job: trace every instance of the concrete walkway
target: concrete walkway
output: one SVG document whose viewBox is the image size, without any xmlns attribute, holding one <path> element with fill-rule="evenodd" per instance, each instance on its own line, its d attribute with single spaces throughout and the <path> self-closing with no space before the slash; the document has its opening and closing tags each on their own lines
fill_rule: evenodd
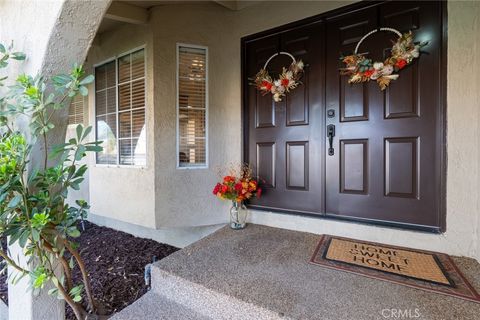
<svg viewBox="0 0 480 320">
<path fill-rule="evenodd" d="M 317 235 L 250 224 L 245 230 L 237 231 L 224 228 L 192 245 L 156 263 L 153 269 L 153 290 L 140 300 L 115 316 L 114 319 L 164 319 L 157 310 L 145 314 L 145 300 L 154 301 L 161 305 L 169 301 L 182 306 L 181 312 L 192 311 L 186 319 L 344 319 L 391 319 L 403 312 L 403 319 L 407 318 L 439 320 L 444 319 L 480 319 L 480 304 L 348 273 L 324 268 L 308 263 L 319 239 Z M 454 257 L 455 261 L 464 274 L 479 291 L 480 285 L 480 265 L 473 259 Z"/>
</svg>

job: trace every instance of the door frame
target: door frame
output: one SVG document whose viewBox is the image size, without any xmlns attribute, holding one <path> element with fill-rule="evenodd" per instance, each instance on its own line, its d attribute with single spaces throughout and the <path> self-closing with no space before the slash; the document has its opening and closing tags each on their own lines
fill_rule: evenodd
<svg viewBox="0 0 480 320">
<path fill-rule="evenodd" d="M 340 220 L 364 224 L 375 225 L 435 233 L 442 233 L 446 231 L 446 211 L 447 159 L 446 138 L 447 82 L 447 36 L 448 32 L 447 25 L 447 2 L 443 1 L 439 1 L 441 4 L 441 31 L 442 37 L 441 41 L 440 72 L 440 82 L 439 111 L 437 115 L 437 145 L 441 145 L 440 152 L 440 163 L 437 167 L 437 173 L 440 178 L 440 183 L 436 187 L 441 199 L 439 206 L 439 227 L 435 227 L 370 219 L 366 219 L 355 217 L 325 215 L 325 197 L 322 206 L 323 215 L 280 209 L 276 209 L 275 212 L 333 220 Z M 242 161 L 248 161 L 249 155 L 248 147 L 249 141 L 249 116 L 247 104 L 247 93 L 245 79 L 249 79 L 246 69 L 246 48 L 248 43 L 266 37 L 296 29 L 300 27 L 304 27 L 314 23 L 323 23 L 333 18 L 348 14 L 371 7 L 374 7 L 390 1 L 363 1 L 342 7 L 300 20 L 250 35 L 241 38 L 241 93 L 242 153 Z M 261 211 L 272 211 L 273 207 L 266 208 L 254 205 L 247 205 L 249 208 Z M 322 149 L 325 153 L 326 138 L 325 130 L 323 130 L 322 137 Z M 325 164 L 323 160 L 322 170 L 322 174 L 325 175 Z M 324 105 L 326 101 L 321 101 Z"/>
</svg>

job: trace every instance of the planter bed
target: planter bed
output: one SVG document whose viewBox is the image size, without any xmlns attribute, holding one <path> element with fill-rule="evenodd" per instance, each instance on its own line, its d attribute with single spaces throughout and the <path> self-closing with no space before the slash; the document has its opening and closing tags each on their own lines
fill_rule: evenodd
<svg viewBox="0 0 480 320">
<path fill-rule="evenodd" d="M 89 222 L 85 222 L 85 231 L 76 240 L 80 245 L 79 250 L 90 276 L 93 293 L 97 301 L 104 309 L 105 314 L 109 315 L 119 311 L 135 301 L 148 291 L 144 279 L 144 266 L 152 262 L 154 256 L 159 260 L 178 250 L 177 248 L 148 239 L 139 238 L 126 233 L 99 226 Z M 8 305 L 8 295 L 7 276 L 3 274 L 0 277 L 0 298 Z M 75 268 L 73 275 L 74 281 L 78 282 L 82 279 L 79 269 Z M 66 304 L 66 319 L 76 319 L 72 311 Z M 1 245 L 5 243 L 4 238 Z"/>
</svg>

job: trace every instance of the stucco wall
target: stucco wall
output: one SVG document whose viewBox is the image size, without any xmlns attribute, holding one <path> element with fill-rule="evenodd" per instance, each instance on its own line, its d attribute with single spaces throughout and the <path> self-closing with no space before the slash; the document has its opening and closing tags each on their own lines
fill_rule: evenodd
<svg viewBox="0 0 480 320">
<path fill-rule="evenodd" d="M 188 5 L 157 7 L 151 12 L 151 22 L 154 33 L 155 59 L 155 123 L 155 140 L 158 146 L 155 157 L 157 161 L 155 175 L 157 227 L 174 227 L 190 225 L 206 225 L 225 221 L 226 205 L 215 201 L 211 195 L 211 188 L 216 181 L 215 169 L 221 164 L 240 159 L 240 112 L 239 108 L 240 93 L 238 89 L 238 67 L 234 61 L 238 61 L 239 52 L 236 47 L 232 46 L 233 38 L 231 38 L 234 27 L 229 28 L 229 32 L 222 32 L 228 24 L 233 22 L 235 13 L 215 4 L 211 5 Z M 176 60 L 176 42 L 207 46 L 209 50 L 209 155 L 209 169 L 176 169 Z"/>
<path fill-rule="evenodd" d="M 447 197 L 447 231 L 446 236 L 450 243 L 456 243 L 458 247 L 468 255 L 474 255 L 480 260 L 479 228 L 480 222 L 479 198 L 480 194 L 480 173 L 479 169 L 480 157 L 480 90 L 480 77 L 478 71 L 480 67 L 480 1 L 472 2 L 448 2 L 448 62 L 447 115 L 448 129 L 447 140 L 448 146 Z"/>
<path fill-rule="evenodd" d="M 0 41 L 8 44 L 12 41 L 14 41 L 15 48 L 25 50 L 30 53 L 36 53 L 38 54 L 29 56 L 25 63 L 19 64 L 13 64 L 9 69 L 16 73 L 20 70 L 32 74 L 39 72 L 43 62 L 43 58 L 47 48 L 50 32 L 55 24 L 56 18 L 59 14 L 62 5 L 62 1 L 49 0 L 41 1 L 32 1 L 29 5 L 25 5 L 26 1 L 0 0 L 0 9 L 2 13 L 0 21 Z M 45 32 L 32 32 L 32 25 L 29 23 L 25 23 L 25 17 L 35 17 L 35 24 L 43 29 Z"/>
<path fill-rule="evenodd" d="M 153 31 L 155 51 L 154 67 L 155 79 L 155 117 L 156 167 L 155 175 L 157 227 L 171 227 L 193 225 L 208 225 L 227 221 L 228 204 L 220 201 L 212 196 L 211 191 L 218 178 L 217 172 L 228 164 L 241 162 L 241 100 L 240 41 L 241 37 L 336 8 L 352 2 L 340 2 L 319 1 L 313 2 L 279 2 L 273 6 L 271 2 L 261 3 L 239 11 L 232 11 L 215 4 L 171 5 L 155 7 L 151 13 L 150 21 Z M 175 168 L 176 151 L 175 136 L 176 132 L 175 87 L 175 46 L 177 42 L 207 46 L 209 51 L 209 169 L 188 170 Z"/>
<path fill-rule="evenodd" d="M 153 136 L 154 128 L 154 108 L 153 99 L 154 95 L 153 80 L 153 45 L 150 27 L 141 25 L 125 25 L 97 36 L 89 52 L 86 63 L 88 73 L 94 74 L 93 66 L 126 52 L 139 47 L 145 46 L 146 69 L 146 95 L 147 167 L 131 167 L 108 165 L 95 165 L 95 156 L 91 154 L 89 170 L 89 184 L 91 211 L 97 215 L 110 217 L 119 220 L 155 229 L 155 216 L 154 165 L 155 145 Z M 94 94 L 90 93 L 88 101 L 90 124 L 95 124 Z M 91 93 L 95 92 L 92 84 L 89 89 Z"/>
</svg>

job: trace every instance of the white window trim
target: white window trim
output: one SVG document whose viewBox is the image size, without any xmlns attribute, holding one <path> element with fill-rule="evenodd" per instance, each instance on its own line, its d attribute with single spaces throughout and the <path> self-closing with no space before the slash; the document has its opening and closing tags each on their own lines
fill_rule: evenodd
<svg viewBox="0 0 480 320">
<path fill-rule="evenodd" d="M 118 59 L 123 56 L 127 55 L 142 49 L 144 50 L 144 54 L 145 66 L 144 70 L 145 90 L 145 125 L 146 135 L 145 139 L 146 143 L 146 154 L 145 165 L 128 165 L 120 164 L 119 158 L 121 153 L 117 153 L 117 164 L 101 164 L 97 163 L 97 157 L 95 153 L 94 158 L 94 166 L 102 168 L 116 168 L 139 169 L 149 169 L 148 153 L 150 152 L 148 143 L 149 139 L 148 129 L 149 125 L 149 111 L 147 107 L 149 102 L 147 92 L 148 92 L 147 73 L 147 53 L 146 44 L 139 46 L 111 57 L 93 65 L 93 73 L 97 67 L 98 67 L 113 61 L 115 61 L 116 79 L 116 113 L 118 117 L 118 92 L 119 88 L 118 75 Z M 96 85 L 94 80 L 93 85 L 93 119 L 92 124 L 95 136 L 95 140 L 97 139 L 96 102 L 95 96 L 96 94 Z M 117 149 L 119 149 L 118 134 L 119 126 L 117 122 L 116 126 L 117 142 Z"/>
<path fill-rule="evenodd" d="M 182 170 L 186 170 L 209 169 L 209 54 L 207 46 L 196 45 L 183 43 L 177 43 L 176 46 L 176 115 L 176 169 Z M 180 150 L 180 123 L 179 112 L 180 108 L 179 103 L 179 59 L 180 47 L 187 47 L 192 48 L 201 49 L 205 50 L 206 71 L 205 82 L 205 128 L 205 165 L 191 166 L 180 166 L 180 158 L 179 154 Z"/>
</svg>

